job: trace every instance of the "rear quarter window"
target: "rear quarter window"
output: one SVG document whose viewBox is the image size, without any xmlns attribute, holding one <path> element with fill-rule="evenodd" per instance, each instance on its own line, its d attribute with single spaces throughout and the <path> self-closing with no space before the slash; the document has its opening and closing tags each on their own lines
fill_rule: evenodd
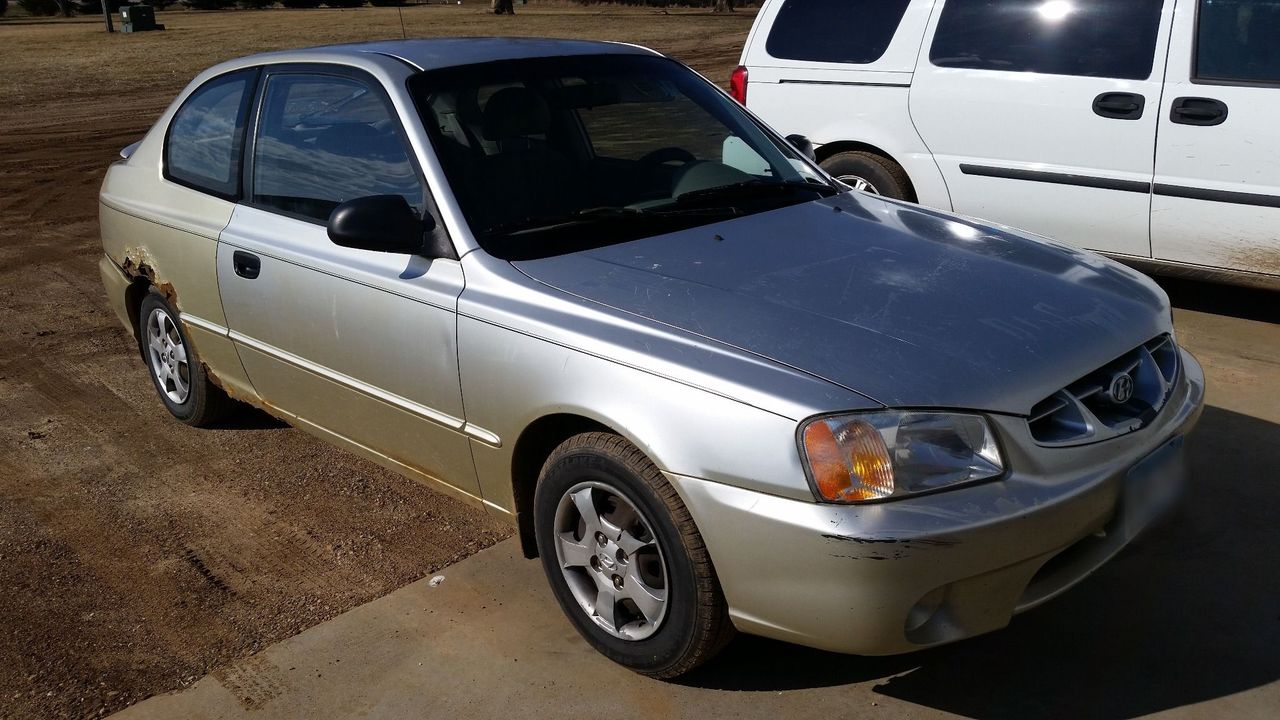
<svg viewBox="0 0 1280 720">
<path fill-rule="evenodd" d="M 1141 80 L 1151 76 L 1160 17 L 1164 0 L 947 0 L 940 16 L 930 52 L 930 61 L 937 67 Z"/>
<path fill-rule="evenodd" d="M 238 195 L 240 187 L 241 156 L 244 140 L 245 122 L 257 73 L 256 69 L 227 74 L 210 80 L 195 91 L 175 114 L 170 124 L 166 140 L 164 172 L 166 178 L 200 191 L 230 199 Z"/>
<path fill-rule="evenodd" d="M 883 56 L 894 36 L 910 0 L 786 0 L 776 16 L 766 42 L 766 50 L 773 58 L 793 60 L 851 64 L 871 64 Z"/>
</svg>

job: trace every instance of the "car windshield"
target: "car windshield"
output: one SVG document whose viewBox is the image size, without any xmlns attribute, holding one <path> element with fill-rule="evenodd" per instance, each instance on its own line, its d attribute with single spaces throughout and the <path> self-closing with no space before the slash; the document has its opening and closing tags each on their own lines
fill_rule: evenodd
<svg viewBox="0 0 1280 720">
<path fill-rule="evenodd" d="M 684 66 L 665 58 L 639 55 L 588 55 L 492 62 L 420 73 L 409 84 L 440 162 L 474 237 L 488 253 L 510 260 L 550 256 L 695 227 L 832 195 L 839 191 L 789 145 L 765 130 L 734 102 Z"/>
</svg>

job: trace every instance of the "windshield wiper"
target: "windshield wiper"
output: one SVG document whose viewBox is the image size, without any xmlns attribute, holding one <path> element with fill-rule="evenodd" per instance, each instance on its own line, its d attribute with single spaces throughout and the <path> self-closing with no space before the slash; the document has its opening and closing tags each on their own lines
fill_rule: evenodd
<svg viewBox="0 0 1280 720">
<path fill-rule="evenodd" d="M 677 203 L 684 204 L 689 202 L 707 199 L 726 200 L 784 194 L 790 194 L 800 191 L 818 192 L 824 196 L 834 195 L 837 191 L 825 184 L 796 180 L 781 181 L 754 179 L 746 181 L 689 191 L 678 195 L 675 199 Z"/>
<path fill-rule="evenodd" d="M 523 232 L 596 222 L 620 220 L 646 220 L 651 221 L 664 220 L 678 216 L 738 214 L 735 208 L 645 209 L 626 207 L 595 207 L 557 215 L 525 218 L 497 225 L 489 228 L 484 233 L 488 235 L 511 235 Z"/>
<path fill-rule="evenodd" d="M 496 225 L 486 229 L 486 234 L 510 234 L 537 229 L 542 229 L 566 225 L 622 218 L 634 218 L 644 214 L 643 210 L 623 207 L 595 207 L 556 215 L 528 217 Z"/>
</svg>

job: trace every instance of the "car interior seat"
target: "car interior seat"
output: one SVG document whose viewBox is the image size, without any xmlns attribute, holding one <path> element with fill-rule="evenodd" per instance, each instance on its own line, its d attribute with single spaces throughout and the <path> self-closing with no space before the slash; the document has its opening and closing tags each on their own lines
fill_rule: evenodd
<svg viewBox="0 0 1280 720">
<path fill-rule="evenodd" d="M 551 123 L 551 113 L 545 99 L 526 87 L 507 87 L 496 92 L 485 105 L 482 121 L 482 135 L 497 146 L 497 152 L 477 160 L 470 187 L 476 207 L 481 208 L 484 216 L 483 227 L 492 227 L 529 217 L 551 216 L 566 213 L 583 206 L 584 195 L 572 162 L 567 156 L 548 145 L 544 139 Z"/>
</svg>

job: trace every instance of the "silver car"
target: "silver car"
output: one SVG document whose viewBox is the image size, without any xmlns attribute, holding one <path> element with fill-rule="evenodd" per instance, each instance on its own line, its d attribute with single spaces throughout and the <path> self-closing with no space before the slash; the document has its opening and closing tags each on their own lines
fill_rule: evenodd
<svg viewBox="0 0 1280 720">
<path fill-rule="evenodd" d="M 618 43 L 477 39 L 373 43 L 258 55 L 218 65 L 193 80 L 147 135 L 110 168 L 101 190 L 102 276 L 111 304 L 134 336 L 162 401 L 175 418 L 194 425 L 214 424 L 237 400 L 511 521 L 528 556 L 540 556 L 553 592 L 577 632 L 607 657 L 650 676 L 675 677 L 713 656 L 736 630 L 851 654 L 897 654 L 994 630 L 1087 577 L 1172 503 L 1183 473 L 1183 441 L 1203 407 L 1203 372 L 1176 344 L 1167 297 L 1145 277 L 1094 254 L 842 187 L 813 163 L 803 138 L 783 139 L 690 69 L 652 51 Z"/>
</svg>

